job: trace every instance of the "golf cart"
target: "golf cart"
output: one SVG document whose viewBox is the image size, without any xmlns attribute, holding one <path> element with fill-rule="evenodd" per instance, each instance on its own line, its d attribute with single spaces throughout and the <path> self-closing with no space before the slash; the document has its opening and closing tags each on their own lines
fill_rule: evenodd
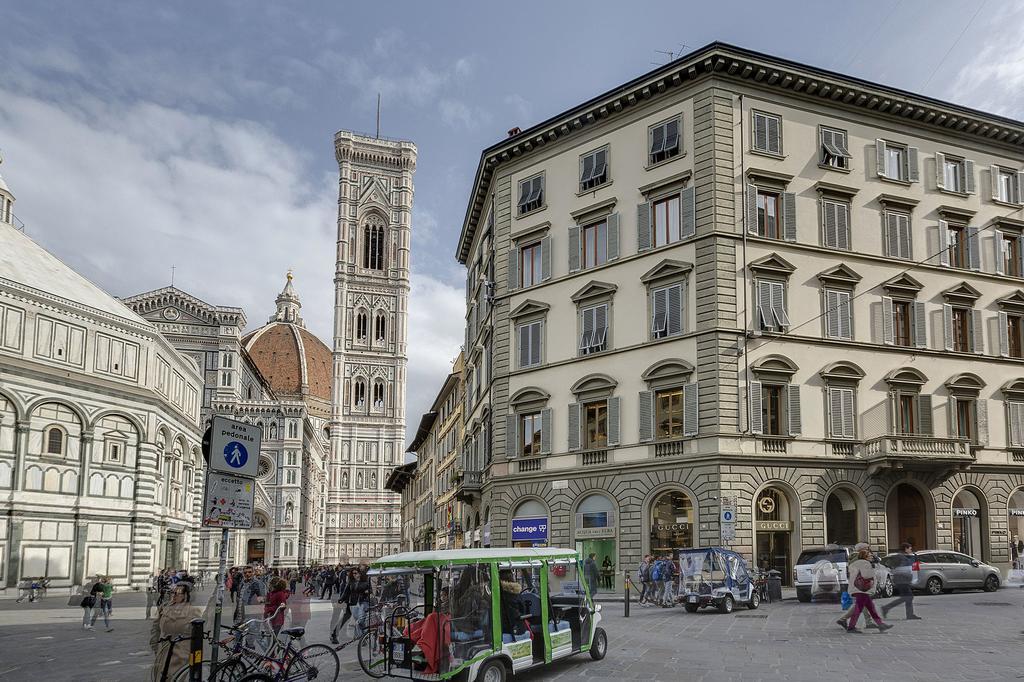
<svg viewBox="0 0 1024 682">
<path fill-rule="evenodd" d="M 374 598 L 356 654 L 365 673 L 376 678 L 387 676 L 415 680 L 445 680 L 457 677 L 467 681 L 500 682 L 527 669 L 546 666 L 559 659 L 585 652 L 597 661 L 604 657 L 608 649 L 607 635 L 601 626 L 601 607 L 592 602 L 576 551 L 556 548 L 487 548 L 402 553 L 381 558 L 371 565 L 369 572 Z"/>
<path fill-rule="evenodd" d="M 760 605 L 760 598 L 742 556 L 732 551 L 716 547 L 683 549 L 678 550 L 678 561 L 680 572 L 680 588 L 677 600 L 683 603 L 687 612 L 694 613 L 700 608 L 714 607 L 721 613 L 731 613 L 738 603 L 755 610 Z"/>
</svg>

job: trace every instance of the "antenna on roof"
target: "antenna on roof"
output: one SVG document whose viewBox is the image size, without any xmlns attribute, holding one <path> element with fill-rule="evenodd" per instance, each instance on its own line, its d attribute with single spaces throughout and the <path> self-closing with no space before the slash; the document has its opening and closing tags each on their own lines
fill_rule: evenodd
<svg viewBox="0 0 1024 682">
<path fill-rule="evenodd" d="M 175 272 L 176 266 L 172 265 L 171 270 L 171 285 L 173 288 L 174 284 Z"/>
<path fill-rule="evenodd" d="M 678 50 L 655 50 L 656 53 L 663 55 L 668 58 L 666 62 L 651 62 L 652 65 L 661 66 L 674 60 L 682 56 L 689 47 L 689 46 L 682 42 L 679 46 Z"/>
<path fill-rule="evenodd" d="M 381 98 L 381 94 L 382 93 L 378 92 L 377 102 L 376 125 L 376 138 L 379 139 L 380 137 L 380 120 Z"/>
</svg>

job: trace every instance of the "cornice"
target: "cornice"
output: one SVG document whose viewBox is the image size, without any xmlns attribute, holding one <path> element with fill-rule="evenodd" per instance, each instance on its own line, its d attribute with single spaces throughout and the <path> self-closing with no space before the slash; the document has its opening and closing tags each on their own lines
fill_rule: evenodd
<svg viewBox="0 0 1024 682">
<path fill-rule="evenodd" d="M 618 115 L 630 108 L 662 96 L 667 92 L 711 76 L 854 109 L 859 109 L 884 118 L 936 129 L 985 142 L 1005 145 L 1018 152 L 1024 148 L 1024 123 L 1007 118 L 719 42 L 714 42 L 485 149 L 481 155 L 456 254 L 459 263 L 465 262 L 493 175 L 498 166 L 566 137 L 576 135 L 583 129 Z"/>
</svg>

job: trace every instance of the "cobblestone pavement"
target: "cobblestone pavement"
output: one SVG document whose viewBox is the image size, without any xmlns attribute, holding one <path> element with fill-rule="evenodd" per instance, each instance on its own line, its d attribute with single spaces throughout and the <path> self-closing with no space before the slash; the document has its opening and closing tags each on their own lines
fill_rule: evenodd
<svg viewBox="0 0 1024 682">
<path fill-rule="evenodd" d="M 624 620 L 622 602 L 603 603 L 602 616 L 610 638 L 607 659 L 596 663 L 585 654 L 518 677 L 525 680 L 614 678 L 624 680 L 784 680 L 788 682 L 859 677 L 875 680 L 920 680 L 929 682 L 1024 679 L 1024 590 L 1006 588 L 994 593 L 972 592 L 916 598 L 920 621 L 904 622 L 902 610 L 892 612 L 893 629 L 886 633 L 845 634 L 834 622 L 840 612 L 837 604 L 801 604 L 793 600 L 764 605 L 756 611 L 740 609 L 728 616 L 712 612 L 688 614 L 681 609 L 631 609 L 631 618 Z M 116 595 L 113 632 L 82 630 L 80 608 L 66 606 L 67 597 L 50 597 L 36 605 L 0 600 L 0 682 L 17 681 L 132 682 L 147 680 L 152 658 L 148 645 L 149 622 L 144 620 L 144 595 Z M 309 641 L 326 641 L 331 605 L 314 601 Z M 341 651 L 343 680 L 368 679 L 359 671 L 353 646 Z"/>
</svg>

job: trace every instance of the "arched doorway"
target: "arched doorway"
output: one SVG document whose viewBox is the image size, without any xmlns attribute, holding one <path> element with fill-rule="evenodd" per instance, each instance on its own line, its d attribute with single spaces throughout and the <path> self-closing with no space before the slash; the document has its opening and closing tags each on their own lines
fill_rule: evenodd
<svg viewBox="0 0 1024 682">
<path fill-rule="evenodd" d="M 792 542 L 793 538 L 795 505 L 791 505 L 789 497 L 783 490 L 777 487 L 767 487 L 758 494 L 755 501 L 755 555 L 756 565 L 763 570 L 775 570 L 781 573 L 781 577 L 783 585 L 790 585 L 792 580 Z"/>
<path fill-rule="evenodd" d="M 266 551 L 266 541 L 262 539 L 248 539 L 247 546 L 247 563 L 265 563 Z"/>
<path fill-rule="evenodd" d="M 613 501 L 601 494 L 594 493 L 585 496 L 577 506 L 574 525 L 574 537 L 576 549 L 580 557 L 587 558 L 592 552 L 601 571 L 601 578 L 598 582 L 599 591 L 613 591 L 615 587 L 615 577 L 617 573 L 618 561 L 616 546 L 616 507 Z"/>
<path fill-rule="evenodd" d="M 826 542 L 843 545 L 853 545 L 864 540 L 864 536 L 861 531 L 860 511 L 858 501 L 858 497 L 851 489 L 841 486 L 830 491 L 826 498 L 825 507 L 826 535 Z"/>
<path fill-rule="evenodd" d="M 1013 569 L 1024 569 L 1024 489 L 1017 489 L 1010 496 L 1008 502 L 1008 517 L 1009 555 Z"/>
<path fill-rule="evenodd" d="M 952 537 L 954 550 L 980 560 L 986 554 L 984 544 L 986 536 L 986 517 L 984 505 L 978 493 L 968 489 L 960 489 L 954 497 L 951 511 L 952 517 Z"/>
<path fill-rule="evenodd" d="M 675 559 L 677 549 L 694 547 L 694 534 L 695 508 L 690 498 L 685 492 L 678 490 L 670 490 L 662 493 L 655 498 L 651 506 L 650 545 L 650 553 L 656 555 L 671 554 Z"/>
<path fill-rule="evenodd" d="M 511 522 L 511 538 L 513 547 L 540 547 L 547 546 L 549 539 L 549 520 L 547 507 L 538 500 L 531 499 L 522 502 L 515 508 Z"/>
<path fill-rule="evenodd" d="M 896 486 L 890 495 L 887 506 L 887 518 L 889 549 L 896 552 L 902 542 L 909 542 L 917 549 L 926 548 L 929 543 L 928 507 L 922 493 L 911 484 L 901 483 Z"/>
</svg>

